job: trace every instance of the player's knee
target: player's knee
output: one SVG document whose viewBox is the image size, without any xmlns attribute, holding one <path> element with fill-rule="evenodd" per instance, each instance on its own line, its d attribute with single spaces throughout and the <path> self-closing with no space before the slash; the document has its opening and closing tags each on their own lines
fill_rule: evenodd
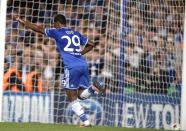
<svg viewBox="0 0 186 131">
<path fill-rule="evenodd" d="M 72 94 L 74 93 L 70 94 L 72 93 L 67 93 L 67 97 L 70 102 L 77 100 L 78 96 L 77 94 Z"/>
<path fill-rule="evenodd" d="M 71 97 L 73 96 L 68 97 L 68 98 L 70 102 L 77 100 L 78 97 L 76 96 Z"/>
</svg>

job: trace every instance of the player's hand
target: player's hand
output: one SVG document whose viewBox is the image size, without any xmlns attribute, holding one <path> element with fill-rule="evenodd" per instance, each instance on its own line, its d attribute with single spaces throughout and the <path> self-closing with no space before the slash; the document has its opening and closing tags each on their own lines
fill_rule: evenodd
<svg viewBox="0 0 186 131">
<path fill-rule="evenodd" d="M 25 25 L 25 21 L 19 17 L 17 16 L 15 16 L 14 19 L 20 23 L 24 25 Z"/>
</svg>

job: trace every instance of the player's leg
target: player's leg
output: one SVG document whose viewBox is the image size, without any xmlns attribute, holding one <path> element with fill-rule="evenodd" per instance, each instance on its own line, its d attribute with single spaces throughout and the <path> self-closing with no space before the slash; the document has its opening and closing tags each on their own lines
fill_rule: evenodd
<svg viewBox="0 0 186 131">
<path fill-rule="evenodd" d="M 68 98 L 72 104 L 70 105 L 72 105 L 72 109 L 75 114 L 79 116 L 80 119 L 83 123 L 85 127 L 89 127 L 90 125 L 90 123 L 84 111 L 84 109 L 80 103 L 78 99 L 77 90 L 74 90 L 66 89 L 66 93 Z"/>
<path fill-rule="evenodd" d="M 79 70 L 75 68 L 76 69 L 69 69 L 71 70 L 66 69 L 65 72 L 65 82 L 64 86 L 65 84 L 66 93 L 68 98 L 72 104 L 70 105 L 72 105 L 72 109 L 76 115 L 78 115 L 80 119 L 84 124 L 87 128 L 88 127 L 90 126 L 90 122 L 88 121 L 87 116 L 86 116 L 83 108 L 80 103 L 78 99 L 78 90 L 77 92 L 79 85 L 80 78 L 81 72 L 80 70 L 79 72 Z"/>
<path fill-rule="evenodd" d="M 81 87 L 78 91 L 79 98 L 83 100 L 88 98 L 96 92 L 98 93 L 105 94 L 105 89 L 103 85 L 104 84 L 98 81 L 94 81 L 91 87 L 90 82 L 88 67 L 84 67 L 83 69 L 83 73 L 80 79 L 80 84 L 79 86 Z"/>
<path fill-rule="evenodd" d="M 69 101 L 72 102 L 76 100 L 77 100 L 78 97 L 77 90 L 66 89 L 66 94 Z"/>
<path fill-rule="evenodd" d="M 85 89 L 80 87 L 78 91 L 78 98 L 81 99 L 83 99 L 79 97 L 81 94 Z"/>
<path fill-rule="evenodd" d="M 86 88 L 81 86 L 80 87 L 78 91 L 78 97 L 80 100 L 84 100 L 88 98 L 94 94 L 95 93 L 95 89 L 94 91 L 91 86 L 89 87 L 88 85 Z"/>
<path fill-rule="evenodd" d="M 97 82 L 93 83 L 93 85 L 87 88 L 86 88 L 79 90 L 78 91 L 78 95 L 79 99 L 84 100 L 90 97 L 94 94 L 95 94 L 96 91 L 96 94 L 102 94 L 100 95 L 105 96 L 106 90 L 100 83 L 101 82 L 95 81 Z"/>
<path fill-rule="evenodd" d="M 89 76 L 90 78 L 89 74 L 88 67 L 83 67 L 82 70 L 82 74 L 80 78 L 80 80 L 79 87 L 80 87 L 78 91 L 79 99 L 83 100 L 88 98 L 95 93 L 95 89 L 94 91 L 92 87 L 90 84 Z"/>
</svg>

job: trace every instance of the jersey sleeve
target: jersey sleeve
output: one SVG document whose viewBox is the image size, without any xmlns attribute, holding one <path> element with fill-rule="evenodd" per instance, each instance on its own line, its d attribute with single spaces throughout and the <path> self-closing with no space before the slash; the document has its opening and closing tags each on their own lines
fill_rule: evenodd
<svg viewBox="0 0 186 131">
<path fill-rule="evenodd" d="M 80 41 L 81 46 L 82 45 L 86 45 L 88 42 L 88 38 L 82 35 L 81 34 Z"/>
<path fill-rule="evenodd" d="M 52 28 L 45 28 L 45 35 L 49 37 L 55 37 L 55 35 L 56 29 Z"/>
</svg>

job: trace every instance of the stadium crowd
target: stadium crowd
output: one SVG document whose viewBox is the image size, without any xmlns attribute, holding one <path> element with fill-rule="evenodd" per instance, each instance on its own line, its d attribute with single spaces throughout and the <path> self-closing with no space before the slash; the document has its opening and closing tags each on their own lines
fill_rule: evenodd
<svg viewBox="0 0 186 131">
<path fill-rule="evenodd" d="M 22 2 L 15 0 L 8 0 L 6 31 L 5 68 L 4 87 L 4 90 L 11 90 L 16 91 L 21 90 L 30 92 L 33 91 L 39 91 L 39 92 L 59 89 L 63 70 L 63 64 L 53 40 L 49 39 L 44 36 L 32 32 L 19 27 L 20 25 L 15 21 L 13 21 L 13 16 L 18 15 L 32 22 L 40 24 L 43 23 L 47 26 L 51 26 L 53 16 L 58 13 L 64 14 L 67 18 L 69 26 L 83 33 L 89 40 L 94 42 L 95 46 L 94 50 L 86 55 L 92 79 L 100 79 L 104 78 L 108 91 L 115 92 L 121 86 L 131 90 L 143 92 L 160 93 L 167 94 L 171 86 L 178 88 L 181 82 L 181 74 L 183 38 L 183 28 L 184 0 L 175 1 L 167 0 L 141 0 L 137 2 L 133 0 L 126 2 L 124 14 L 120 14 L 120 0 L 113 1 L 105 0 L 88 0 L 84 1 L 72 0 L 66 0 L 62 1 L 54 0 L 29 0 Z M 121 36 L 121 22 L 124 23 L 123 31 Z M 122 71 L 124 74 L 123 80 L 120 78 Z"/>
<path fill-rule="evenodd" d="M 19 25 L 17 21 L 13 20 L 13 16 L 20 16 L 32 22 L 39 24 L 43 24 L 51 28 L 53 21 L 53 16 L 58 13 L 63 13 L 67 18 L 69 28 L 70 27 L 81 32 L 86 36 L 88 36 L 89 40 L 94 41 L 95 48 L 91 53 L 86 56 L 88 60 L 88 64 L 90 65 L 90 72 L 92 76 L 98 75 L 103 68 L 104 49 L 105 43 L 104 45 L 105 36 L 104 36 L 106 29 L 106 22 L 107 12 L 106 5 L 108 5 L 108 1 L 76 1 L 40 0 L 41 1 L 35 0 L 22 1 L 14 0 L 8 0 L 6 31 L 5 64 L 4 90 L 12 90 L 17 91 L 21 90 L 26 91 L 45 91 L 57 89 L 60 87 L 61 77 L 61 73 L 63 73 L 63 63 L 59 56 L 58 51 L 55 44 L 53 40 L 49 39 L 44 36 L 35 33 L 29 30 L 25 30 L 24 28 L 19 28 Z"/>
<path fill-rule="evenodd" d="M 177 1 L 167 0 L 143 0 L 139 2 L 132 1 L 128 3 L 126 16 L 127 20 L 127 28 L 125 34 L 126 45 L 125 48 L 125 70 L 125 79 L 126 85 L 133 87 L 138 90 L 143 92 L 162 93 L 171 93 L 171 89 L 176 89 L 180 88 L 181 79 L 182 61 L 183 34 L 183 28 L 184 8 L 185 2 L 182 0 Z M 142 3 L 145 2 L 146 4 Z"/>
</svg>

